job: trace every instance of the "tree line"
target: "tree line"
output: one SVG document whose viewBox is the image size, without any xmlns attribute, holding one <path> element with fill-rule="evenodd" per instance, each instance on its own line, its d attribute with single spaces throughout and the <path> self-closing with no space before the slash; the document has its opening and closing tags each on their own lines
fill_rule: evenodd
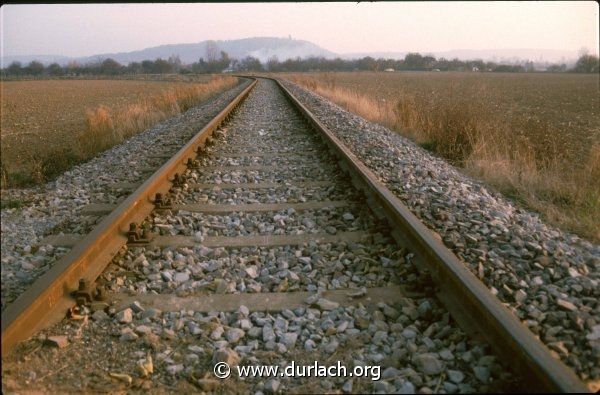
<svg viewBox="0 0 600 395">
<path fill-rule="evenodd" d="M 239 60 L 232 58 L 225 52 L 209 46 L 207 50 L 206 58 L 201 58 L 196 62 L 184 65 L 178 56 L 172 56 L 167 59 L 158 58 L 153 61 L 132 62 L 127 65 L 123 65 L 110 58 L 100 61 L 83 65 L 73 61 L 64 66 L 54 63 L 47 66 L 35 60 L 24 66 L 18 62 L 14 62 L 1 70 L 3 77 L 46 76 L 74 76 L 97 75 L 115 76 L 117 75 L 191 73 L 219 73 L 228 71 L 243 72 L 253 72 L 270 71 L 274 72 L 337 71 L 465 71 L 500 72 L 534 72 L 534 63 L 529 61 L 522 64 L 511 65 L 479 60 L 452 60 L 414 53 L 407 54 L 404 59 L 389 59 L 366 57 L 353 60 L 347 60 L 339 58 L 331 59 L 320 57 L 298 58 L 281 61 L 275 56 L 268 59 L 264 64 L 258 59 L 250 56 Z M 557 72 L 599 73 L 599 60 L 596 55 L 582 54 L 570 70 L 565 64 L 551 64 L 545 71 Z"/>
</svg>

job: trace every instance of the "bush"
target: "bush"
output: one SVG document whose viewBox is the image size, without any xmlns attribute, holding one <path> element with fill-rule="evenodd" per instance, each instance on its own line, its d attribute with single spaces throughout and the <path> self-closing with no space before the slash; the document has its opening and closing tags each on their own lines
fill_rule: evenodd
<svg viewBox="0 0 600 395">
<path fill-rule="evenodd" d="M 581 56 L 577 61 L 573 70 L 574 71 L 580 73 L 599 73 L 600 68 L 599 64 L 599 58 L 596 56 L 586 54 Z"/>
</svg>

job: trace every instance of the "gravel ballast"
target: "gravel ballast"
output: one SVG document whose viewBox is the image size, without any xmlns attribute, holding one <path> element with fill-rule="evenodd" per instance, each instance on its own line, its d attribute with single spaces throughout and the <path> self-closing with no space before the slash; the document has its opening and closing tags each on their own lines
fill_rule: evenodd
<svg viewBox="0 0 600 395">
<path fill-rule="evenodd" d="M 478 182 L 462 174 L 455 168 L 395 132 L 350 113 L 320 96 L 289 82 L 283 82 L 296 97 L 357 156 L 378 176 L 380 180 L 402 200 L 406 206 L 432 230 L 438 233 L 446 246 L 452 250 L 466 266 L 542 340 L 556 356 L 573 368 L 583 380 L 598 381 L 600 376 L 600 246 L 545 224 L 537 214 L 521 208 Z"/>
<path fill-rule="evenodd" d="M 17 297 L 40 276 L 48 270 L 58 258 L 69 250 L 50 246 L 35 247 L 47 235 L 66 233 L 87 234 L 101 218 L 81 214 L 80 210 L 90 202 L 115 203 L 125 198 L 132 191 L 109 188 L 114 183 L 140 183 L 168 159 L 160 156 L 172 155 L 233 99 L 250 82 L 244 79 L 239 85 L 176 117 L 166 120 L 112 148 L 84 164 L 75 167 L 51 182 L 34 188 L 2 190 L 3 199 L 23 202 L 23 207 L 1 210 L 2 249 L 1 256 L 1 300 L 2 310 Z"/>
<path fill-rule="evenodd" d="M 283 210 L 256 213 L 238 212 L 215 215 L 200 214 L 184 210 L 153 213 L 145 220 L 157 234 L 194 236 L 194 247 L 124 247 L 111 262 L 99 280 L 109 296 L 117 294 L 136 300 L 125 305 L 95 303 L 83 320 L 65 320 L 24 343 L 3 365 L 3 388 L 8 390 L 41 389 L 50 392 L 141 390 L 185 393 L 203 391 L 270 393 L 297 392 L 456 393 L 508 391 L 513 378 L 487 344 L 469 338 L 436 298 L 428 277 L 416 270 L 411 252 L 398 247 L 389 236 L 390 230 L 375 217 L 328 154 L 312 160 L 269 159 L 270 171 L 238 175 L 236 171 L 187 170 L 184 183 L 172 193 L 173 204 L 196 202 L 225 205 L 295 200 L 322 201 L 331 198 L 354 201 L 354 206 L 333 209 Z M 318 142 L 272 81 L 261 80 L 209 148 L 205 166 L 231 165 L 221 158 L 234 150 L 252 152 L 313 150 Z M 224 361 L 233 365 L 311 365 L 316 361 L 325 366 L 340 364 L 350 369 L 360 366 L 380 366 L 380 379 L 341 377 L 254 377 L 217 380 L 212 373 L 215 363 Z M 308 242 L 288 246 L 208 248 L 202 244 L 205 237 L 228 236 L 337 234 L 346 231 L 360 231 L 370 234 L 365 242 Z M 247 295 L 260 296 L 268 291 L 288 296 L 296 292 L 311 292 L 298 306 L 280 309 L 272 308 L 267 300 L 254 311 L 245 306 L 222 312 L 219 297 Z M 328 180 L 337 185 L 321 188 L 274 188 L 261 191 L 242 187 L 222 193 L 189 187 L 194 183 L 296 182 Z M 195 301 L 208 296 L 214 298 L 206 312 L 184 307 L 156 308 L 141 301 L 177 297 Z M 357 300 L 373 286 L 403 290 L 381 303 Z M 343 290 L 345 302 L 334 302 L 323 295 Z M 27 364 L 21 364 L 20 356 L 27 357 Z"/>
</svg>

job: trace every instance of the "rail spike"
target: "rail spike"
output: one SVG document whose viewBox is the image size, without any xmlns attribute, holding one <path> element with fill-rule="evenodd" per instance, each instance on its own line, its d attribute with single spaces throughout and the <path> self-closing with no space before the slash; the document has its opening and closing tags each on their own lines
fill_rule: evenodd
<svg viewBox="0 0 600 395">
<path fill-rule="evenodd" d="M 156 210 L 171 210 L 172 208 L 172 202 L 171 198 L 167 196 L 163 196 L 163 194 L 159 192 L 155 193 L 155 198 L 153 202 Z"/>
<path fill-rule="evenodd" d="M 141 230 L 136 223 L 130 223 L 129 227 L 129 231 L 127 233 L 128 238 L 127 243 L 128 246 L 143 246 L 148 244 L 152 239 L 152 234 L 149 229 L 148 225 L 145 225 Z"/>
<path fill-rule="evenodd" d="M 185 180 L 184 176 L 178 173 L 175 173 L 173 177 L 172 184 L 173 187 L 176 188 L 181 188 L 185 184 Z"/>
<path fill-rule="evenodd" d="M 79 281 L 78 289 L 75 293 L 76 304 L 79 306 L 89 305 L 92 301 L 92 293 L 88 283 L 85 279 L 81 278 Z"/>
<path fill-rule="evenodd" d="M 190 157 L 187 161 L 186 164 L 187 168 L 191 170 L 196 170 L 200 168 L 200 166 L 198 161 Z"/>
</svg>

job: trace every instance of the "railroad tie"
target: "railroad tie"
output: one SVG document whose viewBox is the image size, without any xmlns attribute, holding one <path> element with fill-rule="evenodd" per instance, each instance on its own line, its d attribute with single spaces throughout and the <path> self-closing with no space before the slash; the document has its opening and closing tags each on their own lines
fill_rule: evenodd
<svg viewBox="0 0 600 395">
<path fill-rule="evenodd" d="M 355 232 L 341 232 L 334 235 L 323 233 L 292 235 L 267 235 L 245 236 L 206 236 L 202 242 L 198 242 L 194 236 L 156 236 L 146 245 L 150 247 L 193 247 L 199 245 L 211 248 L 222 247 L 229 247 L 233 248 L 246 247 L 269 247 L 274 246 L 297 245 L 314 242 L 317 243 L 367 243 L 371 241 L 372 237 L 371 233 L 360 231 Z M 83 237 L 83 235 L 73 234 L 67 234 L 63 235 L 55 235 L 49 236 L 40 241 L 37 245 L 52 245 L 56 247 L 66 247 L 73 248 Z"/>
<path fill-rule="evenodd" d="M 269 151 L 251 152 L 245 151 L 223 152 L 212 152 L 205 155 L 206 157 L 213 158 L 232 158 L 255 157 L 271 158 L 276 157 L 285 157 L 287 158 L 295 156 L 306 156 L 326 154 L 326 151 L 320 150 L 307 150 L 305 151 L 292 151 L 288 152 L 282 151 Z"/>
<path fill-rule="evenodd" d="M 174 204 L 172 208 L 174 210 L 212 214 L 224 214 L 236 212 L 262 212 L 277 211 L 291 209 L 298 211 L 309 210 L 318 210 L 328 208 L 348 207 L 351 203 L 347 201 L 321 201 L 319 202 L 287 203 L 274 203 L 264 204 L 258 203 L 254 204 Z M 99 215 L 108 214 L 118 206 L 111 204 L 90 204 L 81 209 L 81 213 L 85 215 Z"/>
<path fill-rule="evenodd" d="M 222 183 L 218 184 L 214 183 L 193 183 L 187 185 L 193 189 L 236 189 L 240 188 L 245 189 L 262 189 L 299 187 L 301 188 L 328 187 L 336 185 L 336 183 L 329 181 L 298 181 L 294 182 L 288 182 L 284 183 L 272 182 L 242 183 Z"/>
<path fill-rule="evenodd" d="M 244 183 L 222 183 L 218 184 L 214 183 L 189 183 L 188 186 L 193 189 L 235 189 L 239 188 L 256 189 L 264 189 L 286 187 L 301 187 L 305 188 L 320 187 L 328 187 L 336 185 L 336 183 L 329 181 L 296 181 L 294 182 L 284 182 L 286 183 L 270 182 Z M 139 187 L 142 183 L 126 182 L 120 182 L 118 183 L 109 184 L 107 188 L 114 191 L 119 190 L 127 190 L 129 191 L 134 190 Z"/>
<path fill-rule="evenodd" d="M 132 182 L 121 182 L 117 183 L 109 184 L 107 188 L 114 191 L 119 190 L 126 190 L 130 191 L 134 190 L 140 186 L 141 182 L 136 183 Z"/>
<path fill-rule="evenodd" d="M 195 294 L 190 297 L 179 297 L 173 294 L 141 294 L 131 295 L 127 293 L 119 293 L 111 294 L 110 299 L 116 302 L 117 311 L 129 307 L 132 303 L 137 302 L 148 308 L 154 308 L 164 312 L 177 312 L 183 310 L 189 310 L 206 313 L 213 311 L 235 312 L 243 305 L 247 307 L 251 313 L 262 311 L 277 312 L 287 309 L 294 309 L 307 306 L 306 299 L 316 293 L 299 291 L 297 292 L 272 292 L 229 294 L 214 294 L 210 293 Z M 365 288 L 363 293 L 360 289 L 339 289 L 326 291 L 321 294 L 323 298 L 339 304 L 343 307 L 356 306 L 360 303 L 372 311 L 378 303 L 385 303 L 389 305 L 400 302 L 407 297 L 415 297 L 416 294 L 408 292 L 400 286 L 395 285 L 383 287 Z"/>
</svg>

